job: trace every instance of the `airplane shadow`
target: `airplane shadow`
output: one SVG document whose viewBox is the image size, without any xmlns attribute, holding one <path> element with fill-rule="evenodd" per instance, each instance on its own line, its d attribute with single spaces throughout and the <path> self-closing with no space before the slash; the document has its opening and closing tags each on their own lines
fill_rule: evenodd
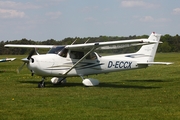
<svg viewBox="0 0 180 120">
<path fill-rule="evenodd" d="M 16 71 L 0 71 L 0 73 L 16 73 Z"/>
<path fill-rule="evenodd" d="M 123 80 L 121 81 L 128 82 L 141 82 L 154 83 L 152 82 L 157 83 L 165 82 L 169 82 L 171 81 L 158 80 Z"/>
<path fill-rule="evenodd" d="M 0 73 L 4 73 L 6 71 L 0 71 Z"/>
<path fill-rule="evenodd" d="M 46 88 L 59 87 L 70 87 L 79 86 L 83 86 L 83 84 L 81 83 L 69 83 L 61 84 L 53 85 L 51 82 L 45 81 L 45 86 Z M 39 81 L 17 81 L 21 83 L 33 84 L 38 85 Z"/>
<path fill-rule="evenodd" d="M 131 85 L 126 83 L 129 82 L 133 82 L 131 81 L 136 82 L 165 82 L 160 80 L 159 81 L 157 80 L 138 80 L 132 81 L 134 80 L 130 81 L 132 80 L 125 80 L 126 82 L 124 85 L 121 80 L 121 82 L 99 82 L 101 83 L 97 86 L 94 87 L 105 88 L 103 87 L 107 88 L 105 87 L 110 88 L 126 88 L 141 89 L 153 89 L 162 88 L 160 87 L 151 86 L 135 85 Z M 46 84 L 45 88 L 54 88 L 58 87 L 56 88 L 63 87 L 73 87 L 82 86 L 80 87 L 85 86 L 81 83 L 70 83 L 62 84 L 54 85 L 50 82 L 45 82 L 45 86 Z M 39 82 L 35 81 L 18 81 L 21 83 L 35 84 L 37 86 Z"/>
<path fill-rule="evenodd" d="M 125 83 L 127 84 L 121 84 L 117 83 L 119 84 L 113 83 L 100 83 L 100 86 L 98 87 L 106 87 L 119 88 L 127 88 L 140 89 L 153 89 L 162 88 L 160 87 L 148 86 L 136 85 L 132 85 Z"/>
</svg>

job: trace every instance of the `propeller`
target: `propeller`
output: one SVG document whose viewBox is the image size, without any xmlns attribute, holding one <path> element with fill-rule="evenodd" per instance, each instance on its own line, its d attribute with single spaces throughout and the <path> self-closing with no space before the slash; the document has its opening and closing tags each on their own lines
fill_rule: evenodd
<svg viewBox="0 0 180 120">
<path fill-rule="evenodd" d="M 25 61 L 23 64 L 24 65 L 22 65 L 17 69 L 17 73 L 21 73 L 20 72 L 26 63 Z"/>
<path fill-rule="evenodd" d="M 33 49 L 29 54 L 27 58 L 29 61 L 30 59 L 35 52 L 35 49 Z"/>
<path fill-rule="evenodd" d="M 24 61 L 23 65 L 22 65 L 17 69 L 17 73 L 21 73 L 20 72 L 23 68 L 25 64 L 29 63 L 29 59 L 30 60 L 32 56 L 36 51 L 34 48 L 33 50 L 31 50 L 27 58 L 22 59 L 23 63 Z"/>
</svg>

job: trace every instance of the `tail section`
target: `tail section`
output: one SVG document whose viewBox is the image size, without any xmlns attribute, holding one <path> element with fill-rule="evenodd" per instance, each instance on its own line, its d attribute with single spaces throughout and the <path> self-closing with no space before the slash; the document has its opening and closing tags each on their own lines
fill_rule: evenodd
<svg viewBox="0 0 180 120">
<path fill-rule="evenodd" d="M 157 34 L 153 32 L 149 37 L 148 40 L 154 41 L 158 42 L 156 43 L 145 45 L 142 46 L 139 51 L 136 52 L 136 54 L 139 54 L 144 56 L 146 57 L 141 57 L 143 58 L 139 61 L 146 62 L 153 62 L 154 60 L 157 49 L 160 39 L 161 35 L 159 34 Z"/>
</svg>

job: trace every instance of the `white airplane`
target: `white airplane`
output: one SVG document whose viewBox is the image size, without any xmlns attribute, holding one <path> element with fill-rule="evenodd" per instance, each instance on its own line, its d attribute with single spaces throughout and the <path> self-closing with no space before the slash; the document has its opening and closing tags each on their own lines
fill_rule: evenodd
<svg viewBox="0 0 180 120">
<path fill-rule="evenodd" d="M 8 62 L 13 61 L 17 58 L 3 58 L 5 59 L 0 59 L 0 62 Z"/>
<path fill-rule="evenodd" d="M 82 78 L 82 83 L 86 86 L 94 86 L 99 84 L 99 81 L 97 79 L 89 78 L 83 78 L 86 76 L 96 74 L 106 73 L 124 70 L 130 70 L 134 69 L 145 68 L 150 65 L 157 64 L 163 64 L 167 65 L 172 63 L 166 62 L 154 62 L 154 59 L 159 42 L 161 35 L 153 32 L 148 39 L 143 39 L 125 40 L 106 42 L 87 43 L 81 44 L 74 44 L 74 42 L 70 45 L 61 46 L 47 45 L 20 45 L 8 44 L 4 47 L 16 47 L 35 48 L 29 55 L 28 57 L 21 60 L 26 63 L 29 70 L 31 71 L 32 75 L 35 74 L 42 77 L 42 81 L 38 85 L 39 88 L 45 87 L 45 81 L 44 83 L 46 77 L 53 77 L 50 81 L 54 84 L 61 83 L 65 82 L 67 77 L 78 76 Z M 116 49 L 133 46 L 137 46 L 138 45 L 142 45 L 141 49 L 134 53 L 125 54 L 121 54 L 105 56 L 101 56 L 94 50 L 103 49 Z M 41 55 L 37 53 L 36 48 L 51 48 L 47 54 L 41 54 Z M 35 51 L 38 55 L 33 55 Z"/>
</svg>

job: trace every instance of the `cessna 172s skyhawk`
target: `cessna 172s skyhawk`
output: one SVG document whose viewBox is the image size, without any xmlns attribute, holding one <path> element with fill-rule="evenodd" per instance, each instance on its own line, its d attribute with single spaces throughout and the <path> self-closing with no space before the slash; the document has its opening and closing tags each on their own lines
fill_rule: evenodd
<svg viewBox="0 0 180 120">
<path fill-rule="evenodd" d="M 45 77 L 53 77 L 50 81 L 54 84 L 60 83 L 66 80 L 67 77 L 78 76 L 82 77 L 82 83 L 86 86 L 94 86 L 99 84 L 98 80 L 91 78 L 84 78 L 84 76 L 89 76 L 87 75 L 106 73 L 124 70 L 129 70 L 134 69 L 145 68 L 153 64 L 165 64 L 167 65 L 172 63 L 164 62 L 154 62 L 154 59 L 159 42 L 161 35 L 153 32 L 148 39 L 142 39 L 126 40 L 106 42 L 87 43 L 81 44 L 74 44 L 62 46 L 46 45 L 20 45 L 8 44 L 4 47 L 18 47 L 31 48 L 35 48 L 29 55 L 28 57 L 21 60 L 25 62 L 23 64 L 27 63 L 27 66 L 31 73 L 37 75 L 42 76 L 42 81 L 38 85 L 38 87 L 45 87 Z M 138 45 L 142 45 L 139 51 L 134 53 L 103 56 L 98 55 L 95 51 L 98 49 L 115 49 L 133 46 L 137 46 Z M 47 48 L 51 48 L 47 54 L 43 54 L 39 55 L 36 50 L 36 48 Z M 38 55 L 33 55 L 35 51 Z"/>
</svg>

